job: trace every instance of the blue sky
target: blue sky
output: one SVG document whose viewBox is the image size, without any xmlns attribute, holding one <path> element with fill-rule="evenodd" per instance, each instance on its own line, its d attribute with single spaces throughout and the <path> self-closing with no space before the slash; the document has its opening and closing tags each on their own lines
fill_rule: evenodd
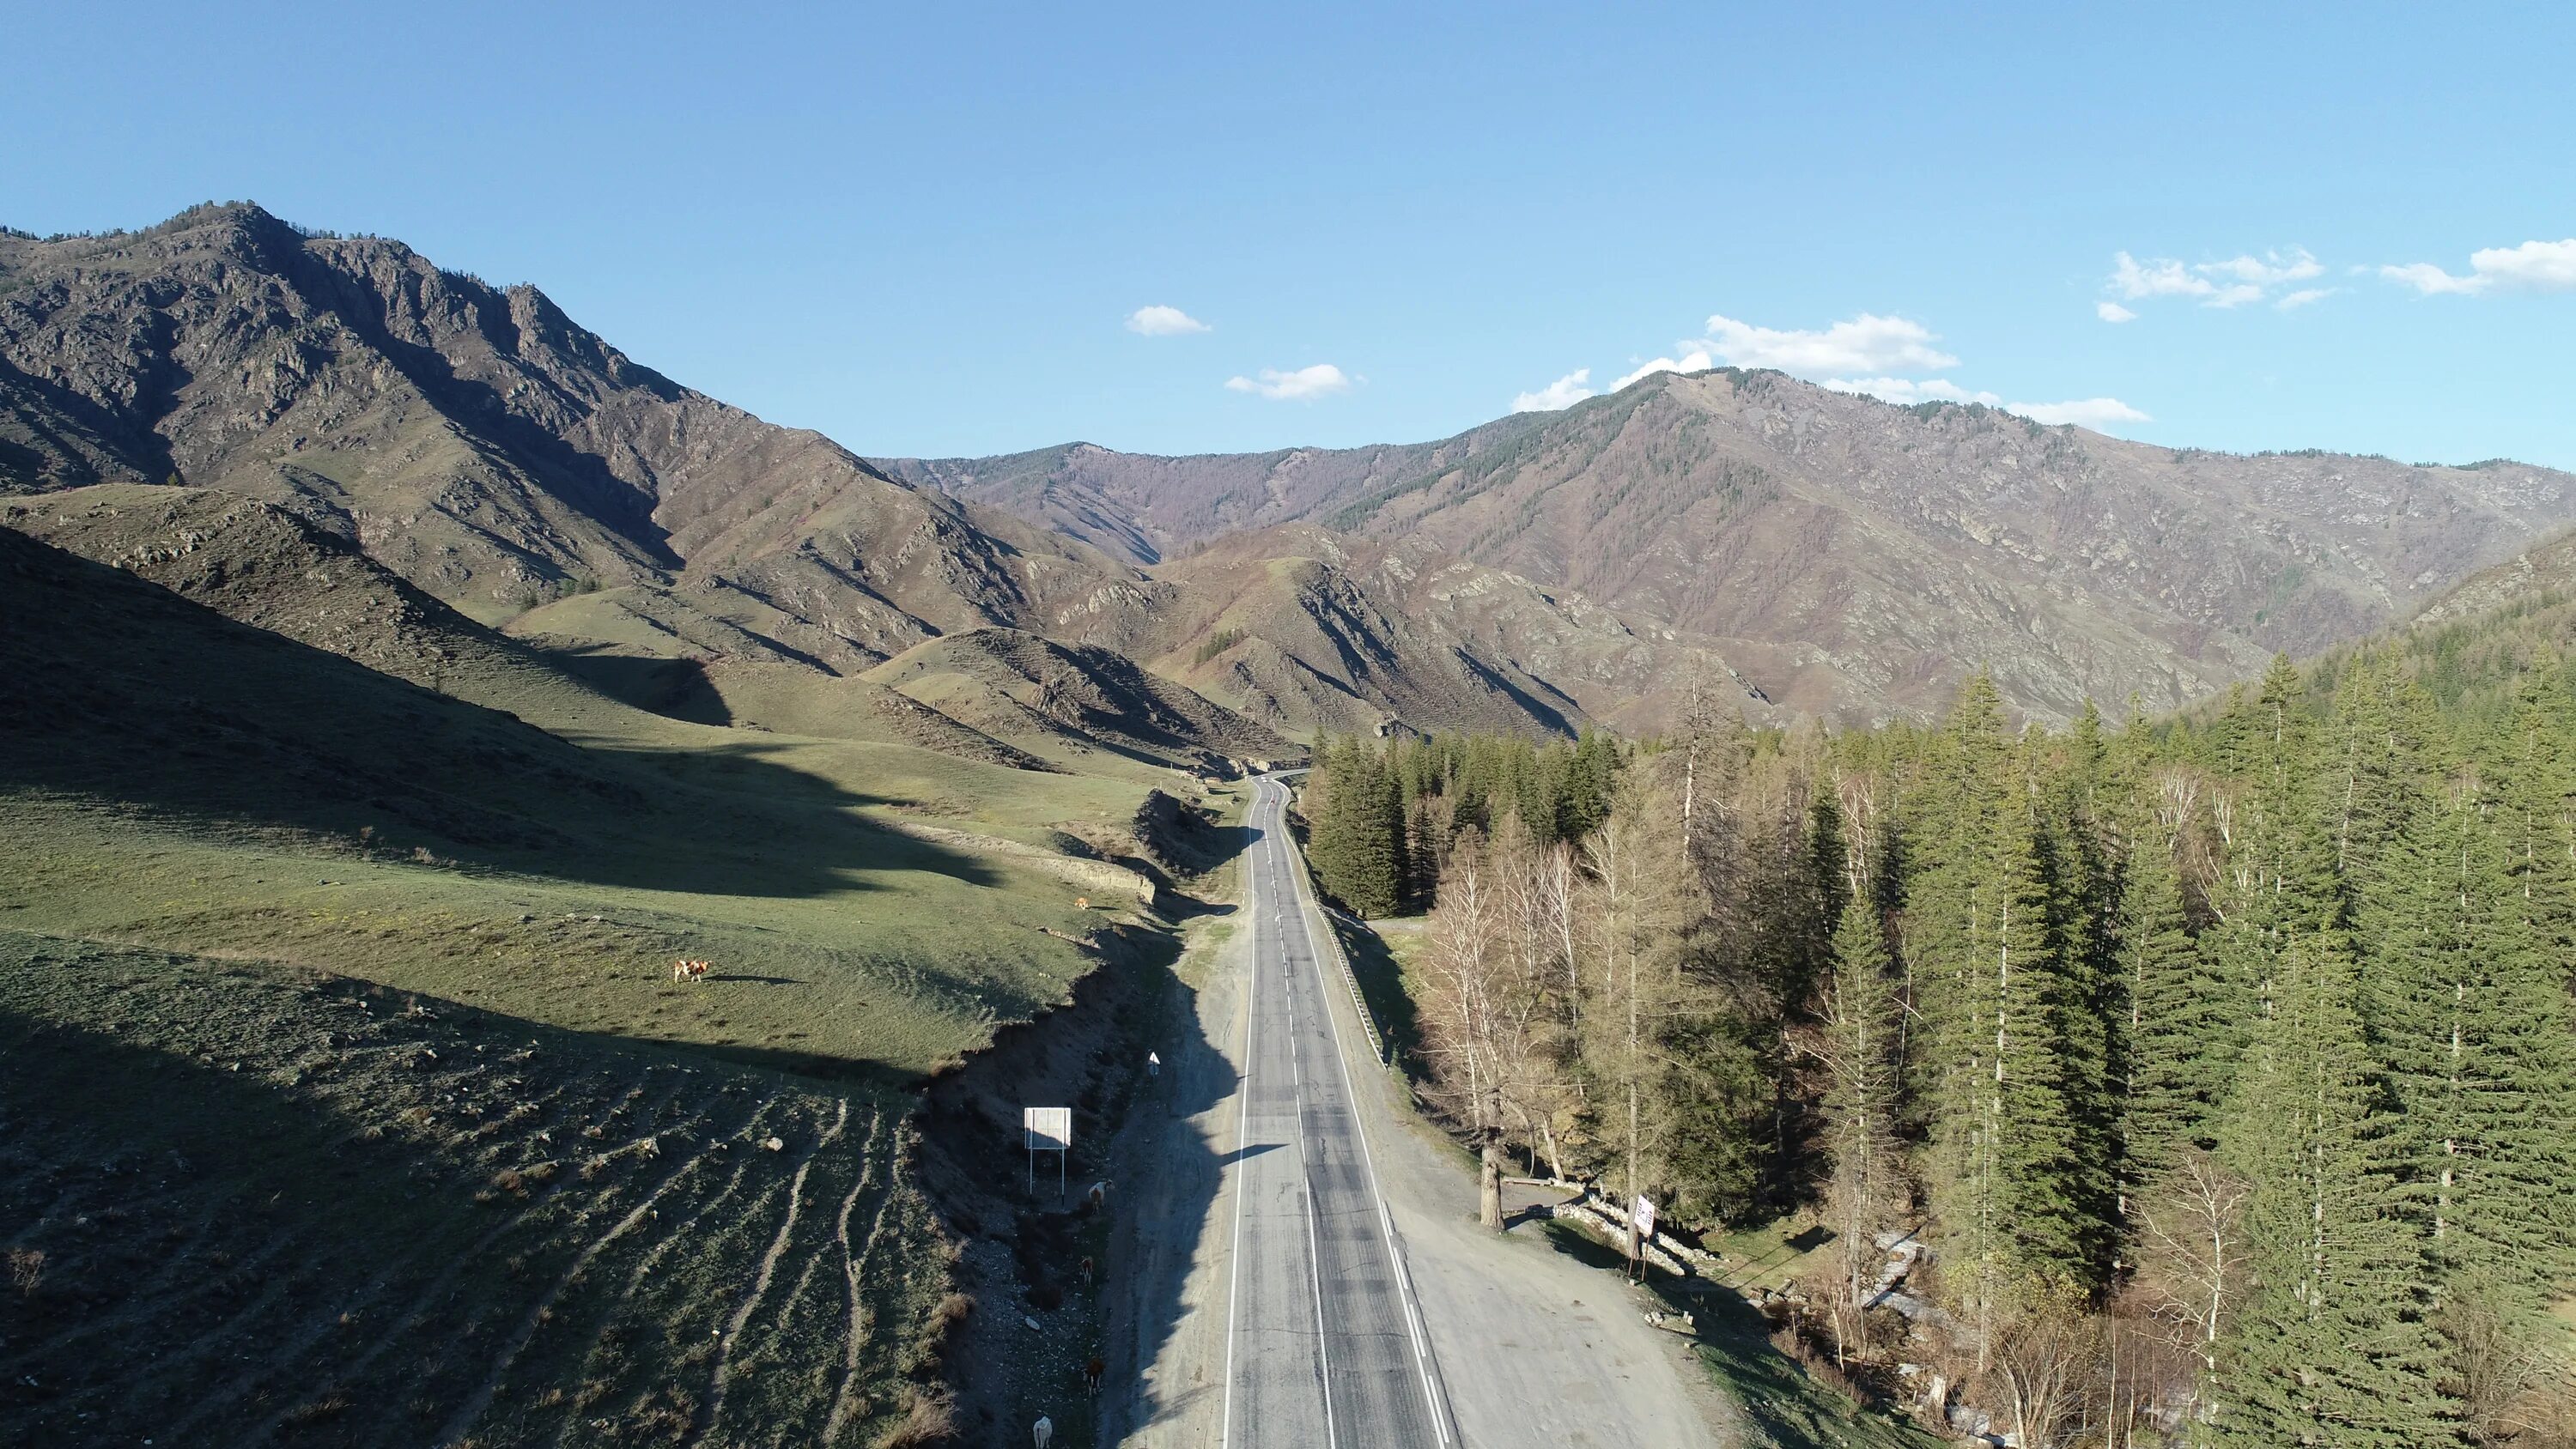
<svg viewBox="0 0 2576 1449">
<path fill-rule="evenodd" d="M 874 455 L 1001 452 L 1073 439 L 1165 453 L 1428 439 L 1670 359 L 1772 363 L 1896 396 L 1953 394 L 2048 406 L 2151 441 L 2241 450 L 2319 446 L 2459 462 L 2498 454 L 2576 468 L 2576 7 L 1844 7 L 1494 7 L 450 6 L 404 18 L 371 6 L 9 3 L 10 86 L 0 90 L 0 222 L 39 232 L 147 225 L 197 200 L 249 198 L 307 226 L 399 236 L 444 265 L 541 286 L 577 319 L 677 380 Z M 1200 329 L 1130 325 L 1142 308 L 1172 308 Z"/>
</svg>

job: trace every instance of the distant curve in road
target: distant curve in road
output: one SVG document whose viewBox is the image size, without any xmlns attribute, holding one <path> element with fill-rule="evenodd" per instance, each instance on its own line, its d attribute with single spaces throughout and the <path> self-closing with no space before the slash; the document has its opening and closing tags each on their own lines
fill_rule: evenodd
<svg viewBox="0 0 2576 1449">
<path fill-rule="evenodd" d="M 1326 973 L 1316 948 L 1283 818 L 1287 791 L 1275 778 L 1257 779 L 1246 895 L 1253 937 L 1244 1079 L 1239 1094 L 1223 1442 L 1227 1449 L 1444 1449 L 1456 1441 L 1419 1304 L 1405 1275 L 1400 1244 L 1376 1181 L 1327 993 L 1343 989 L 1339 972 Z"/>
</svg>

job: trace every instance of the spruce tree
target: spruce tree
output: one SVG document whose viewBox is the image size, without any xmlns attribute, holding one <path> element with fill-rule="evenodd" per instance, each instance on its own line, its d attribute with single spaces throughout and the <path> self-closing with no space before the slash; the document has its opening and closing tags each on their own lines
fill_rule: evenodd
<svg viewBox="0 0 2576 1449">
<path fill-rule="evenodd" d="M 2251 1282 L 2219 1354 L 2208 1437 L 2231 1446 L 2323 1445 L 2386 1449 L 2457 1442 L 2457 1407 L 2441 1392 L 2419 1241 L 2410 1231 L 2377 1097 L 2350 952 L 2336 931 L 2296 931 L 2276 955 L 2268 1005 L 2229 1111 L 2222 1152 L 2253 1189 L 2244 1222 Z"/>
<path fill-rule="evenodd" d="M 2468 1294 L 2518 1328 L 2531 1327 L 2576 1266 L 2576 1221 L 2567 1190 L 2576 1177 L 2576 1031 L 2571 1029 L 2557 926 L 2568 891 L 2569 857 L 2555 756 L 2538 713 L 2525 711 L 2506 740 L 2486 797 L 2464 794 L 2428 820 L 2414 846 L 2395 912 L 2400 915 L 2374 983 L 2375 1032 L 2388 1068 L 2411 1192 L 2409 1201 L 2440 1295 Z"/>
<path fill-rule="evenodd" d="M 2022 1278 L 2062 1289 L 2093 1287 L 2101 1234 L 2091 1164 L 2085 1161 L 2079 1073 L 2085 1067 L 2069 1026 L 2089 1010 L 2052 926 L 2053 896 L 2037 814 L 2026 807 L 2007 811 L 1993 861 L 1998 873 L 1997 919 L 1989 940 L 1995 1036 L 1982 1130 L 1991 1136 L 1992 1206 L 2000 1215 L 2012 1266 Z"/>
<path fill-rule="evenodd" d="M 2224 1095 L 2236 1058 L 2226 1050 L 2246 1004 L 2234 1000 L 2190 932 L 2174 843 L 2160 832 L 2141 841 L 2129 864 L 2121 909 L 2126 925 L 2118 967 L 2125 984 L 2122 1019 L 2120 1145 L 2123 1179 L 2131 1190 L 2165 1176 L 2188 1148 L 2215 1146 L 2207 1128 L 2213 1111 Z"/>
<path fill-rule="evenodd" d="M 1896 1131 L 1896 1050 L 1899 1004 L 1889 970 L 1890 956 L 1871 882 L 1862 881 L 1862 891 L 1843 907 L 1833 935 L 1833 962 L 1822 1036 L 1827 1080 L 1822 1100 L 1822 1145 L 1830 1163 L 1827 1202 L 1842 1249 L 1846 1303 L 1854 1308 L 1863 1303 L 1882 1256 L 1875 1251 L 1873 1235 L 1903 1202 Z"/>
</svg>

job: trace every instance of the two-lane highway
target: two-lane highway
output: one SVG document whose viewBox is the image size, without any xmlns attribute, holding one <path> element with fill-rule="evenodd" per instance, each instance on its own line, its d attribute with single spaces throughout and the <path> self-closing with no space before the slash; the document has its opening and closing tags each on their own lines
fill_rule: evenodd
<svg viewBox="0 0 2576 1449">
<path fill-rule="evenodd" d="M 1357 1115 L 1330 992 L 1347 993 L 1339 968 L 1318 952 L 1296 859 L 1284 826 L 1285 788 L 1268 777 L 1256 782 L 1245 904 L 1252 923 L 1252 976 L 1239 1098 L 1222 1444 L 1243 1449 L 1442 1449 L 1455 1440 L 1422 1315 Z"/>
</svg>

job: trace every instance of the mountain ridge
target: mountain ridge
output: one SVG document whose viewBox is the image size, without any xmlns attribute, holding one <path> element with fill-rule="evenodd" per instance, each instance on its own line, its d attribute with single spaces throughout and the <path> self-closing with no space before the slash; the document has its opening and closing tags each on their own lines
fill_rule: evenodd
<svg viewBox="0 0 2576 1449">
<path fill-rule="evenodd" d="M 2576 475 L 2514 462 L 2437 469 L 2324 452 L 2236 456 L 2131 443 L 1965 403 L 1900 407 L 1760 371 L 1723 370 L 1652 377 L 1556 413 L 1522 414 L 1428 444 L 1153 459 L 1076 445 L 988 460 L 880 460 L 886 471 L 1033 517 L 1080 510 L 1112 518 L 1166 559 L 1184 558 L 1227 519 L 1317 523 L 1379 540 L 1411 539 L 1708 642 L 1785 710 L 1858 722 L 1935 712 L 1968 671 L 1990 667 L 2012 703 L 2040 719 L 2068 718 L 2089 698 L 2174 707 L 2257 672 L 2274 652 L 2307 653 L 2393 622 L 2431 593 L 2576 518 Z"/>
<path fill-rule="evenodd" d="M 858 675 L 930 641 L 997 627 L 1140 655 L 1194 650 L 1186 591 L 1074 536 L 889 476 L 819 433 L 773 426 L 634 362 L 528 285 L 500 288 L 438 266 L 396 240 L 305 231 L 249 204 L 196 208 L 147 231 L 45 241 L 0 237 L 0 494 L 50 493 L 101 483 L 209 487 L 276 508 L 358 548 L 412 586 L 486 624 L 593 592 L 619 607 L 548 614 L 626 639 L 652 635 L 653 650 Z M 1366 638 L 1324 631 L 1270 673 L 1309 676 L 1312 688 L 1272 692 L 1265 722 L 1290 729 L 1477 726 L 1564 732 L 1585 722 L 1501 654 L 1436 631 L 1377 629 Z M 1389 655 L 1380 683 L 1352 680 L 1342 663 L 1378 648 Z M 1104 677 L 1105 697 L 1137 697 Z"/>
</svg>

